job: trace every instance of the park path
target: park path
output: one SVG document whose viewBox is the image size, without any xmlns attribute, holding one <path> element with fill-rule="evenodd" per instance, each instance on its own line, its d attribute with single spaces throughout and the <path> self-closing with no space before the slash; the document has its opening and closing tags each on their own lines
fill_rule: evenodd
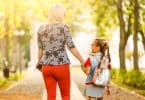
<svg viewBox="0 0 145 100">
<path fill-rule="evenodd" d="M 4 91 L 1 91 L 0 94 L 0 100 L 41 100 L 42 95 L 44 88 L 43 81 L 41 75 L 41 73 L 36 70 L 32 71 L 27 71 L 25 74 L 25 75 L 24 79 L 23 79 L 19 81 L 15 84 L 14 84 Z"/>
<path fill-rule="evenodd" d="M 41 73 L 35 70 L 36 71 L 28 71 L 26 75 L 23 79 L 19 81 L 15 84 L 11 86 L 7 89 L 4 91 L 0 91 L 0 100 L 46 100 L 46 92 L 44 88 L 44 84 L 42 78 Z M 82 94 L 83 94 L 84 89 L 85 85 L 84 85 L 86 77 L 81 71 L 80 68 L 72 67 L 71 70 L 72 79 L 71 88 L 71 100 L 85 100 Z M 104 100 L 145 100 L 144 97 L 138 95 L 133 92 L 130 92 L 126 90 L 116 86 L 113 83 L 111 86 L 111 95 L 109 96 L 105 96 Z M 59 91 L 57 91 L 57 100 L 61 100 Z"/>
<path fill-rule="evenodd" d="M 4 91 L 0 91 L 0 100 L 46 100 L 46 91 L 44 87 L 44 82 L 43 84 L 42 76 L 40 72 L 36 70 L 32 71 L 30 71 L 26 72 L 26 76 L 24 77 L 25 78 L 19 81 L 15 84 L 11 86 L 7 89 Z M 71 85 L 71 100 L 83 100 L 84 98 L 74 82 L 72 80 Z M 60 92 L 57 89 L 57 100 L 61 100 Z"/>
</svg>

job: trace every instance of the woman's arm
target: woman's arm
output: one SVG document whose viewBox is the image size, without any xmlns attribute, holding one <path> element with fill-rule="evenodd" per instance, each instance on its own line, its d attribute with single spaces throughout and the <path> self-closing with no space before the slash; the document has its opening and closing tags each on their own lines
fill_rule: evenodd
<svg viewBox="0 0 145 100">
<path fill-rule="evenodd" d="M 41 39 L 41 34 L 43 33 L 45 29 L 44 30 L 45 27 L 43 25 L 39 27 L 41 28 L 38 29 L 37 35 L 37 39 L 38 49 L 38 63 L 39 63 L 41 58 L 43 54 L 43 45 Z"/>
<path fill-rule="evenodd" d="M 73 55 L 79 60 L 81 64 L 81 68 L 83 72 L 85 72 L 84 69 L 85 71 L 84 64 L 85 63 L 84 60 L 77 49 L 78 48 L 73 47 L 75 48 L 71 48 L 70 50 Z"/>
<path fill-rule="evenodd" d="M 64 28 L 65 39 L 66 41 L 67 47 L 75 57 L 79 60 L 82 65 L 84 65 L 84 61 L 82 57 L 77 49 L 78 48 L 76 48 L 71 36 L 69 27 L 65 25 Z"/>
<path fill-rule="evenodd" d="M 42 59 L 43 52 L 42 48 L 39 48 L 38 51 L 38 62 L 39 64 L 41 57 Z"/>
<path fill-rule="evenodd" d="M 43 45 L 41 39 L 41 35 L 44 31 L 44 26 L 40 26 L 40 28 L 39 28 L 37 33 L 37 37 L 38 51 L 38 60 L 36 66 L 37 69 L 41 71 L 42 70 L 42 66 L 40 62 L 41 59 L 43 55 Z"/>
<path fill-rule="evenodd" d="M 82 65 L 84 65 L 84 60 L 77 49 L 78 48 L 71 48 L 70 50 L 73 55 L 79 60 Z"/>
</svg>

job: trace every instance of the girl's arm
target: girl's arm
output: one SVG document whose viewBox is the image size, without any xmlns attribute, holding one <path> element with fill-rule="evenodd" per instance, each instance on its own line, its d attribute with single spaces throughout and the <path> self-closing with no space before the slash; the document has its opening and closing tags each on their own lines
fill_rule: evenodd
<svg viewBox="0 0 145 100">
<path fill-rule="evenodd" d="M 88 58 L 85 63 L 83 67 L 82 65 L 83 72 L 87 75 L 89 75 L 91 67 L 91 63 L 90 58 Z"/>
</svg>

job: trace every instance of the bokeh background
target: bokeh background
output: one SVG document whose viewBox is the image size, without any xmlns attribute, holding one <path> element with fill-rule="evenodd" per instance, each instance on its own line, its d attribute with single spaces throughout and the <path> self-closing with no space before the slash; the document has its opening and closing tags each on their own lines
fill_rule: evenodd
<svg viewBox="0 0 145 100">
<path fill-rule="evenodd" d="M 35 70 L 35 66 L 37 61 L 37 50 L 38 52 L 37 43 L 37 31 L 40 25 L 47 24 L 48 20 L 48 15 L 50 7 L 54 4 L 59 3 L 63 4 L 67 9 L 66 13 L 65 18 L 66 23 L 70 26 L 73 39 L 77 47 L 85 60 L 87 58 L 90 52 L 90 45 L 93 40 L 97 37 L 104 37 L 109 40 L 110 50 L 112 61 L 112 82 L 124 85 L 133 90 L 137 90 L 138 94 L 145 95 L 145 41 L 145 0 L 0 0 L 0 88 L 5 87 L 5 84 L 9 84 L 9 77 L 13 80 L 19 81 L 19 77 L 28 70 Z M 79 66 L 79 62 L 71 55 L 68 50 L 69 57 L 72 63 L 73 67 Z"/>
</svg>

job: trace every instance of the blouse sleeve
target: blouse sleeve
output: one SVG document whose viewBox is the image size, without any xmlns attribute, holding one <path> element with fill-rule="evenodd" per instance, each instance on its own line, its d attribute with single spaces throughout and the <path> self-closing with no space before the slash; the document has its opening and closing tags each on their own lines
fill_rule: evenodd
<svg viewBox="0 0 145 100">
<path fill-rule="evenodd" d="M 69 50 L 72 48 L 75 48 L 75 45 L 72 39 L 72 36 L 71 36 L 69 27 L 65 25 L 64 27 L 64 31 L 66 43 Z"/>
<path fill-rule="evenodd" d="M 91 66 L 91 63 L 90 58 L 88 58 L 85 63 L 85 66 Z"/>
<path fill-rule="evenodd" d="M 44 33 L 44 26 L 43 25 L 39 27 L 37 34 L 37 39 L 38 47 L 39 49 L 43 49 L 43 45 L 41 39 L 41 35 L 43 31 Z"/>
</svg>

